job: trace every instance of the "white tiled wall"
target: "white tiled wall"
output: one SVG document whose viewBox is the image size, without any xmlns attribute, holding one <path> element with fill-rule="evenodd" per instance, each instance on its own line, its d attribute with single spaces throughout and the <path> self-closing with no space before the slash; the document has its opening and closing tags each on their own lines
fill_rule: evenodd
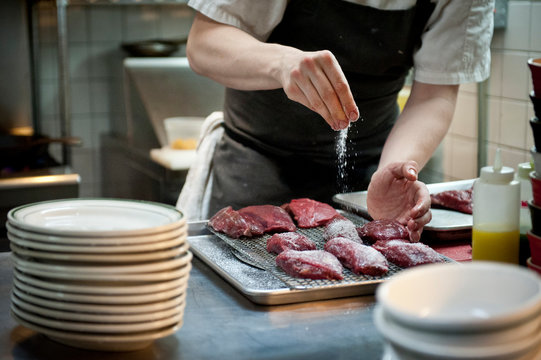
<svg viewBox="0 0 541 360">
<path fill-rule="evenodd" d="M 72 135 L 83 137 L 84 145 L 73 150 L 74 167 L 82 176 L 81 196 L 99 196 L 100 182 L 98 151 L 100 134 L 111 129 L 111 124 L 125 117 L 121 83 L 122 71 L 121 65 L 124 54 L 120 48 L 121 42 L 154 38 L 181 38 L 187 35 L 193 15 L 192 11 L 185 5 L 173 5 L 139 6 L 68 6 L 68 19 L 70 79 L 72 94 Z M 528 97 L 531 88 L 529 71 L 525 61 L 530 57 L 541 57 L 541 1 L 511 0 L 508 7 L 508 21 L 506 29 L 496 29 L 492 43 L 492 55 L 491 76 L 487 84 L 488 132 L 488 161 L 491 162 L 496 148 L 501 147 L 504 163 L 510 167 L 529 160 L 529 149 L 534 144 L 527 120 L 533 116 L 533 110 Z M 477 164 L 477 130 L 478 117 L 477 84 L 467 84 L 461 86 L 454 120 L 449 133 L 438 150 L 436 169 L 445 181 L 477 177 L 478 167 L 486 164 Z M 55 9 L 42 1 L 39 15 L 41 93 L 40 99 L 43 130 L 51 135 L 59 134 L 57 86 Z"/>
<path fill-rule="evenodd" d="M 101 180 L 99 156 L 100 134 L 111 131 L 111 124 L 124 118 L 124 108 L 122 88 L 122 60 L 126 55 L 121 48 L 122 42 L 136 41 L 156 38 L 169 39 L 181 39 L 187 36 L 193 17 L 193 11 L 185 5 L 111 5 L 67 6 L 68 55 L 71 97 L 71 117 L 72 135 L 82 138 L 83 146 L 73 149 L 73 167 L 81 176 L 81 196 L 100 196 Z M 40 2 L 38 24 L 40 48 L 39 55 L 40 91 L 40 109 L 43 132 L 51 136 L 60 136 L 56 28 L 56 10 L 49 2 Z M 54 145 L 51 150 L 60 158 L 60 147 Z M 182 55 L 182 49 L 175 55 Z"/>
<path fill-rule="evenodd" d="M 541 57 L 541 1 L 527 1 L 515 0 L 508 3 L 508 20 L 506 29 L 495 29 L 491 47 L 492 52 L 491 75 L 487 85 L 487 100 L 488 144 L 486 144 L 489 165 L 492 161 L 497 147 L 501 147 L 503 164 L 516 168 L 518 163 L 530 160 L 529 150 L 534 143 L 528 121 L 533 115 L 533 109 L 528 95 L 532 88 L 530 74 L 526 60 L 531 57 Z M 478 176 L 478 168 L 487 164 L 477 164 L 477 114 L 478 110 L 477 95 L 477 88 L 475 84 L 461 85 L 455 117 L 449 133 L 444 141 L 443 148 L 444 180 L 472 178 Z"/>
</svg>

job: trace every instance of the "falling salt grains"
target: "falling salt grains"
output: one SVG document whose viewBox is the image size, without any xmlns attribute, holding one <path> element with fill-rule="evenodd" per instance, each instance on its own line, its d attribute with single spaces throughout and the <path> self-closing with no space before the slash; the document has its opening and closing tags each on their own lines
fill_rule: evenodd
<svg viewBox="0 0 541 360">
<path fill-rule="evenodd" d="M 340 130 L 337 136 L 336 146 L 336 150 L 338 159 L 337 185 L 340 192 L 347 192 L 346 183 L 346 172 L 347 160 L 346 156 L 347 144 L 347 139 L 349 126 L 345 129 Z"/>
</svg>

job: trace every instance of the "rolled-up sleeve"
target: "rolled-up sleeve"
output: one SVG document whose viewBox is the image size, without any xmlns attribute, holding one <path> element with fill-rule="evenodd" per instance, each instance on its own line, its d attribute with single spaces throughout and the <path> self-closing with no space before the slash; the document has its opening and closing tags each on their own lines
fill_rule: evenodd
<svg viewBox="0 0 541 360">
<path fill-rule="evenodd" d="M 435 84 L 456 84 L 482 81 L 489 77 L 490 71 L 490 44 L 493 32 L 493 18 L 494 0 L 471 0 L 467 1 L 447 0 L 439 0 L 433 13 L 427 24 L 427 28 L 422 37 L 422 44 L 414 56 L 415 80 L 426 83 Z"/>
<path fill-rule="evenodd" d="M 250 34 L 259 40 L 265 41 L 275 27 L 282 19 L 287 4 L 287 0 L 257 0 L 253 1 L 239 0 L 189 0 L 188 5 L 206 16 L 218 22 L 230 25 L 238 28 Z"/>
</svg>

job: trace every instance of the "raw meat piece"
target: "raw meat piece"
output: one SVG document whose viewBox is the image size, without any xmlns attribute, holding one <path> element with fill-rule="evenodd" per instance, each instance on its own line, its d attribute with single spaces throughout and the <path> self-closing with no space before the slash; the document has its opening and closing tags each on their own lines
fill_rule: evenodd
<svg viewBox="0 0 541 360">
<path fill-rule="evenodd" d="M 375 276 L 381 276 L 388 272 L 389 269 L 387 260 L 382 254 L 375 249 L 369 246 L 361 244 L 343 237 L 337 237 L 330 240 L 325 244 L 324 249 L 337 257 L 342 264 L 356 274 L 363 274 Z"/>
<path fill-rule="evenodd" d="M 233 238 L 238 238 L 242 236 L 246 236 L 251 237 L 252 235 L 251 227 L 243 217 L 236 211 L 230 206 L 228 206 L 218 211 L 209 221 L 208 225 L 212 227 L 216 231 L 224 233 Z"/>
<path fill-rule="evenodd" d="M 362 240 L 369 243 L 373 243 L 379 240 L 402 239 L 409 239 L 409 233 L 406 228 L 396 220 L 384 219 L 380 219 L 378 220 L 374 220 L 365 224 L 361 227 L 357 229 L 358 233 Z"/>
<path fill-rule="evenodd" d="M 288 249 L 301 251 L 308 250 L 316 250 L 316 246 L 314 242 L 303 235 L 295 232 L 285 232 L 272 235 L 267 241 L 267 252 L 274 253 L 278 254 Z"/>
<path fill-rule="evenodd" d="M 337 216 L 341 216 L 333 207 L 325 203 L 306 198 L 302 198 L 298 199 L 293 199 L 290 203 L 282 206 L 293 216 L 299 227 L 304 228 L 311 228 L 324 225 Z"/>
<path fill-rule="evenodd" d="M 334 279 L 339 280 L 343 279 L 343 267 L 337 258 L 328 252 L 321 250 L 298 251 L 294 250 L 285 250 L 276 257 L 276 264 L 281 268 L 289 275 L 295 277 L 314 279 Z"/>
<path fill-rule="evenodd" d="M 290 231 L 295 231 L 296 227 L 290 216 L 283 208 L 272 205 L 255 205 L 242 208 L 238 211 L 247 221 L 261 224 L 263 228 L 263 232 L 268 233 Z"/>
<path fill-rule="evenodd" d="M 323 238 L 327 241 L 334 238 L 338 237 L 342 237 L 361 243 L 362 241 L 358 234 L 355 224 L 347 218 L 340 216 L 341 217 L 336 217 L 326 224 L 325 228 L 323 232 Z"/>
<path fill-rule="evenodd" d="M 422 243 L 413 243 L 402 240 L 379 240 L 372 246 L 379 251 L 385 256 L 387 260 L 401 267 L 406 268 L 424 264 L 442 262 L 444 261 L 440 255 L 434 250 L 428 246 Z"/>
<path fill-rule="evenodd" d="M 473 188 L 465 190 L 453 190 L 443 191 L 435 194 L 431 194 L 432 206 L 438 208 L 445 208 L 469 214 L 472 214 L 472 206 Z"/>
</svg>

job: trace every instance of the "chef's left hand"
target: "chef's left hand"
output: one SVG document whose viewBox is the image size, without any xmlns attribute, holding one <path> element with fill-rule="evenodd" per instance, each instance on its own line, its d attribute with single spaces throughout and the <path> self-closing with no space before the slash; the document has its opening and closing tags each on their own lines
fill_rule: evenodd
<svg viewBox="0 0 541 360">
<path fill-rule="evenodd" d="M 367 206 L 368 212 L 373 219 L 395 219 L 407 227 L 410 234 L 410 240 L 417 243 L 420 239 L 423 228 L 431 219 L 430 205 L 431 203 L 429 192 L 425 184 L 417 180 L 418 166 L 415 161 L 408 161 L 406 162 L 395 162 L 378 169 L 373 175 L 367 193 Z"/>
</svg>

